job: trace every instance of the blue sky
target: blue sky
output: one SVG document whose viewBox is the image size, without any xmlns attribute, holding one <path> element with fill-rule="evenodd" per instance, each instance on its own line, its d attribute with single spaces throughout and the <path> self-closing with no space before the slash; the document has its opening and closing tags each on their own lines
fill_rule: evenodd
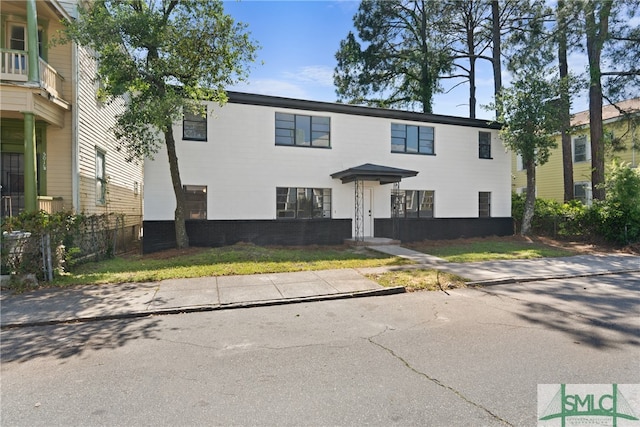
<svg viewBox="0 0 640 427">
<path fill-rule="evenodd" d="M 312 100 L 333 102 L 337 100 L 332 77 L 336 63 L 335 55 L 340 43 L 353 28 L 353 17 L 359 6 L 359 0 L 326 0 L 322 1 L 294 0 L 271 1 L 267 0 L 224 0 L 225 11 L 239 21 L 247 24 L 252 36 L 262 47 L 258 52 L 258 60 L 253 66 L 247 85 L 240 85 L 230 89 L 246 92 Z M 468 116 L 468 85 L 461 85 L 449 92 L 436 95 L 433 106 L 434 113 L 464 117 Z M 493 101 L 493 83 L 490 63 L 479 60 L 479 73 L 477 77 L 477 118 L 493 119 L 493 113 L 481 107 Z M 574 110 L 579 111 L 588 108 L 582 99 L 575 103 Z M 577 55 L 573 62 L 582 66 L 586 63 L 582 55 Z M 509 76 L 503 75 L 504 83 L 509 83 Z M 442 82 L 450 87 L 451 82 Z"/>
</svg>

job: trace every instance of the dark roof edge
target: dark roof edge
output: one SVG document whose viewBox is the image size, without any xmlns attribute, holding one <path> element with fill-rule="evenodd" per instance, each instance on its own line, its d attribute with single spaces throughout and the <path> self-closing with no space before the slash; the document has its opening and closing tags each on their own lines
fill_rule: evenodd
<svg viewBox="0 0 640 427">
<path fill-rule="evenodd" d="M 502 124 L 487 120 L 423 113 L 346 104 L 288 98 L 266 95 L 227 91 L 229 102 L 237 104 L 254 105 L 314 111 L 322 111 L 345 114 L 413 121 L 471 127 L 493 129 L 500 129 Z"/>
</svg>

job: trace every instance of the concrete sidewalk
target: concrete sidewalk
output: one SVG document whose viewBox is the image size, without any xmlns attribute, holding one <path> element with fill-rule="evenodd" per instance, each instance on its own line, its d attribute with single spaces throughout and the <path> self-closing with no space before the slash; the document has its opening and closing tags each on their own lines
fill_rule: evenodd
<svg viewBox="0 0 640 427">
<path fill-rule="evenodd" d="M 78 321 L 148 316 L 154 314 L 164 314 L 291 303 L 295 302 L 382 295 L 405 292 L 404 287 L 385 288 L 353 269 L 330 270 L 234 276 L 209 277 L 167 280 L 150 283 L 132 283 L 82 286 L 66 289 L 44 289 L 13 296 L 4 291 L 0 294 L 0 324 L 2 328 L 40 325 Z"/>
<path fill-rule="evenodd" d="M 371 249 L 412 260 L 415 264 L 410 266 L 315 271 L 168 280 L 150 283 L 81 286 L 68 289 L 45 289 L 14 296 L 7 292 L 0 293 L 0 324 L 2 328 L 42 325 L 67 322 L 147 316 L 157 314 L 203 311 L 233 308 L 380 295 L 404 292 L 404 288 L 385 288 L 364 276 L 368 273 L 378 273 L 391 270 L 418 268 L 436 268 L 470 279 L 474 283 L 486 285 L 536 280 L 640 271 L 640 257 L 628 255 L 584 255 L 560 258 L 472 263 L 448 263 L 444 260 L 397 246 L 372 246 Z"/>
<path fill-rule="evenodd" d="M 576 277 L 640 271 L 640 257 L 626 254 L 602 254 L 580 255 L 567 257 L 479 262 L 475 263 L 448 263 L 446 260 L 397 246 L 371 246 L 370 249 L 412 260 L 421 267 L 433 268 L 452 273 L 470 279 L 472 283 L 485 285 L 557 278 Z"/>
</svg>

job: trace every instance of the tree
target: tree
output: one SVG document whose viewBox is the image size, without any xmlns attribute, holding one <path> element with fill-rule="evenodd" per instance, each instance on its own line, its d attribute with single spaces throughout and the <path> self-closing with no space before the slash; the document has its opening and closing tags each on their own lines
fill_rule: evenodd
<svg viewBox="0 0 640 427">
<path fill-rule="evenodd" d="M 557 37 L 556 35 L 558 56 L 559 76 L 562 83 L 560 96 L 561 114 L 561 122 L 560 126 L 562 155 L 563 173 L 564 201 L 568 202 L 574 198 L 573 161 L 570 132 L 571 122 L 571 117 L 570 110 L 571 104 L 569 88 L 569 73 L 567 52 L 568 52 L 568 36 L 569 31 L 568 26 L 569 19 L 564 0 L 558 0 L 556 7 Z"/>
<path fill-rule="evenodd" d="M 132 160 L 152 156 L 162 145 L 166 146 L 171 177 L 176 201 L 175 220 L 176 244 L 179 249 L 190 245 L 185 225 L 185 200 L 179 169 L 173 130 L 173 124 L 180 120 L 184 111 L 204 115 L 203 100 L 215 101 L 222 105 L 226 100 L 225 87 L 245 78 L 248 72 L 247 64 L 253 60 L 257 47 L 246 32 L 246 26 L 234 22 L 230 16 L 225 14 L 221 1 L 155 0 L 118 1 L 100 0 L 92 2 L 80 2 L 79 19 L 67 25 L 66 37 L 91 49 L 99 63 L 96 78 L 102 83 L 101 94 L 108 102 L 124 97 L 128 99 L 124 111 L 116 117 L 115 136 Z"/>
<path fill-rule="evenodd" d="M 462 78 L 469 83 L 469 118 L 476 118 L 476 63 L 478 59 L 484 59 L 493 62 L 494 58 L 486 55 L 486 51 L 491 47 L 492 39 L 495 47 L 499 48 L 500 37 L 499 32 L 497 45 L 491 34 L 483 25 L 489 18 L 491 5 L 485 0 L 450 0 L 444 3 L 444 14 L 448 19 L 442 22 L 442 32 L 451 38 L 451 48 L 452 62 L 456 71 L 445 78 Z"/>
<path fill-rule="evenodd" d="M 640 67 L 638 63 L 640 56 L 640 28 L 629 25 L 637 12 L 639 5 L 637 1 L 594 0 L 582 3 L 582 11 L 585 22 L 586 46 L 589 65 L 589 109 L 592 162 L 592 176 L 593 198 L 597 200 L 604 200 L 606 192 L 605 181 L 605 147 L 602 112 L 603 97 L 612 103 L 620 100 L 631 93 L 636 94 L 640 84 Z M 608 61 L 602 62 L 603 54 Z"/>
<path fill-rule="evenodd" d="M 405 107 L 417 105 L 423 112 L 432 113 L 432 98 L 438 89 L 438 77 L 451 69 L 451 58 L 444 46 L 444 42 L 434 29 L 442 16 L 442 3 L 429 0 L 366 0 L 361 2 L 353 21 L 362 45 L 351 31 L 341 43 L 336 56 L 338 63 L 334 72 L 334 82 L 339 101 L 343 102 L 372 105 L 382 107 Z"/>
<path fill-rule="evenodd" d="M 557 146 L 553 133 L 557 131 L 559 124 L 558 109 L 556 101 L 559 93 L 557 80 L 546 81 L 544 69 L 534 67 L 516 73 L 511 87 L 502 90 L 498 100 L 503 107 L 502 114 L 498 120 L 504 124 L 500 134 L 505 146 L 521 156 L 527 179 L 526 197 L 521 232 L 523 236 L 530 233 L 535 206 L 536 166 L 544 164 L 548 161 L 551 149 Z"/>
<path fill-rule="evenodd" d="M 604 200 L 605 196 L 605 171 L 602 110 L 603 102 L 601 75 L 601 56 L 604 43 L 608 36 L 609 17 L 613 6 L 613 0 L 603 1 L 593 1 L 585 3 L 584 10 L 586 29 L 586 41 L 589 66 L 589 109 L 592 164 L 592 189 L 593 199 Z"/>
</svg>

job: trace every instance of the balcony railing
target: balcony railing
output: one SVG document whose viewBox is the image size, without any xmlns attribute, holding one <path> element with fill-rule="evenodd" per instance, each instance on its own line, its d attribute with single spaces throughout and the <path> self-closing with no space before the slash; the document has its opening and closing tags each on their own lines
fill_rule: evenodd
<svg viewBox="0 0 640 427">
<path fill-rule="evenodd" d="M 39 210 L 41 210 L 51 214 L 64 211 L 65 207 L 64 205 L 64 201 L 62 197 L 52 196 L 38 196 L 38 206 Z"/>
<path fill-rule="evenodd" d="M 0 206 L 1 216 L 4 217 L 18 216 L 24 209 L 24 194 L 15 193 L 12 195 L 8 195 L 2 196 L 2 202 Z M 65 206 L 63 197 L 55 196 L 38 196 L 37 199 L 38 204 L 37 209 L 44 211 L 50 214 L 61 212 L 69 208 Z"/>
<path fill-rule="evenodd" d="M 0 49 L 0 80 L 25 82 L 28 81 L 28 52 L 24 51 L 5 49 Z M 41 58 L 39 58 L 39 66 L 40 82 L 43 88 L 56 97 L 63 98 L 62 88 L 64 79 L 54 68 Z"/>
</svg>

